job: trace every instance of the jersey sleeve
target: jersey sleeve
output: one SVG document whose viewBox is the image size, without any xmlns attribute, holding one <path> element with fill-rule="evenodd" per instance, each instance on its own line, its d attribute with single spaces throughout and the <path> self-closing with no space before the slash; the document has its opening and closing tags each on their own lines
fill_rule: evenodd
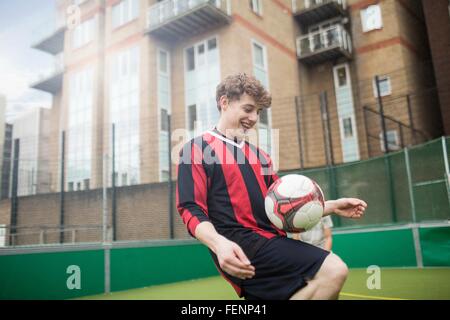
<svg viewBox="0 0 450 320">
<path fill-rule="evenodd" d="M 198 224 L 205 221 L 209 221 L 208 215 L 207 198 L 207 176 L 203 164 L 203 154 L 201 144 L 195 143 L 199 141 L 192 140 L 184 145 L 180 153 L 180 159 L 177 170 L 176 205 L 179 213 L 191 236 L 195 237 L 195 231 Z"/>
</svg>

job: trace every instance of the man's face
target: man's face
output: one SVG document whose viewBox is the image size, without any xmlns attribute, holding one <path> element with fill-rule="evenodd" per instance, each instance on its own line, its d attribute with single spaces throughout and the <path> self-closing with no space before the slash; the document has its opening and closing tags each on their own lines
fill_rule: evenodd
<svg viewBox="0 0 450 320">
<path fill-rule="evenodd" d="M 258 120 L 259 113 L 262 109 L 257 107 L 253 98 L 245 93 L 241 96 L 240 100 L 230 101 L 227 98 L 226 101 L 222 106 L 222 112 L 221 116 L 225 122 L 226 127 L 229 133 L 238 138 L 243 138 L 248 132 L 248 131 L 254 127 Z"/>
</svg>

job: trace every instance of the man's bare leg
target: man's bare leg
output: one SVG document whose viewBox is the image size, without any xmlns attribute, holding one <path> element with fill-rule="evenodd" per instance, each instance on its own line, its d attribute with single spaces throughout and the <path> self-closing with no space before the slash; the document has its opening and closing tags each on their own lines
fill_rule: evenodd
<svg viewBox="0 0 450 320">
<path fill-rule="evenodd" d="M 345 263 L 335 254 L 332 253 L 327 256 L 318 272 L 312 280 L 310 280 L 306 286 L 295 293 L 290 299 L 293 300 L 313 300 L 338 299 L 340 290 L 341 290 L 347 277 L 348 269 Z"/>
</svg>

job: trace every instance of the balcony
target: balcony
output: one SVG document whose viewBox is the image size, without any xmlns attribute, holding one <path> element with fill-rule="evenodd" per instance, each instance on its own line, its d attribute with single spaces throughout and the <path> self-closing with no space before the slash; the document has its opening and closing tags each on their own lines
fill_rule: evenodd
<svg viewBox="0 0 450 320">
<path fill-rule="evenodd" d="M 295 19 L 303 26 L 313 25 L 318 23 L 335 17 L 342 16 L 346 16 L 346 0 L 292 0 L 293 10 Z"/>
<path fill-rule="evenodd" d="M 302 62 L 309 65 L 323 62 L 329 60 L 334 60 L 343 57 L 350 59 L 352 55 L 352 45 L 351 38 L 349 34 L 342 25 L 338 24 L 325 29 L 320 30 L 297 38 L 297 49 L 298 59 Z"/>
<path fill-rule="evenodd" d="M 34 32 L 32 48 L 36 49 L 55 55 L 63 51 L 64 49 L 64 42 L 66 26 L 64 19 L 60 19 L 47 22 L 40 27 L 37 28 Z"/>
<path fill-rule="evenodd" d="M 165 0 L 150 7 L 148 14 L 148 28 L 147 32 L 160 38 L 177 40 L 192 36 L 211 29 L 230 23 L 231 19 L 231 0 Z"/>
<path fill-rule="evenodd" d="M 31 86 L 31 88 L 47 92 L 51 94 L 56 94 L 61 91 L 63 79 L 64 69 L 64 64 L 63 55 L 61 54 L 55 57 L 55 62 L 52 68 L 45 73 L 38 76 L 38 78 Z"/>
</svg>

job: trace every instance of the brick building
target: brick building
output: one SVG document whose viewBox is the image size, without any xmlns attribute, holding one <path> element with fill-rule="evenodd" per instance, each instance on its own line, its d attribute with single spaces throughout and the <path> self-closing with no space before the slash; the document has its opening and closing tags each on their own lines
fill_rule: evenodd
<svg viewBox="0 0 450 320">
<path fill-rule="evenodd" d="M 422 66 L 430 57 L 422 7 L 418 1 L 394 0 L 327 0 L 254 0 L 250 1 L 224 0 L 213 1 L 91 0 L 80 1 L 58 0 L 57 4 L 61 19 L 51 32 L 34 43 L 34 48 L 56 55 L 58 63 L 54 73 L 34 84 L 34 88 L 50 92 L 53 96 L 52 129 L 55 137 L 51 153 L 52 159 L 59 159 L 61 132 L 65 131 L 66 191 L 101 187 L 103 154 L 112 155 L 112 124 L 115 123 L 116 184 L 125 185 L 163 181 L 168 177 L 168 138 L 166 115 L 171 112 L 171 130 L 187 129 L 190 135 L 212 126 L 218 118 L 215 100 L 215 85 L 228 74 L 243 72 L 256 75 L 271 91 L 274 99 L 273 108 L 262 115 L 258 126 L 260 146 L 279 156 L 279 170 L 324 166 L 326 147 L 317 145 L 324 140 L 321 120 L 320 92 L 327 92 L 330 145 L 334 163 L 354 161 L 370 156 L 362 106 L 376 103 L 377 92 L 372 78 L 379 74 L 381 96 L 386 99 L 408 95 L 428 86 L 434 81 L 431 67 Z M 411 107 L 386 108 L 386 114 L 407 125 L 413 125 L 433 137 L 441 135 L 438 107 L 421 97 Z M 387 128 L 389 145 L 399 145 L 398 128 Z M 298 96 L 301 101 L 301 123 L 294 100 Z M 56 160 L 51 170 L 53 176 L 58 177 L 59 164 Z M 53 179 L 52 191 L 59 190 L 58 179 Z M 180 141 L 173 141 L 175 147 Z"/>
</svg>

